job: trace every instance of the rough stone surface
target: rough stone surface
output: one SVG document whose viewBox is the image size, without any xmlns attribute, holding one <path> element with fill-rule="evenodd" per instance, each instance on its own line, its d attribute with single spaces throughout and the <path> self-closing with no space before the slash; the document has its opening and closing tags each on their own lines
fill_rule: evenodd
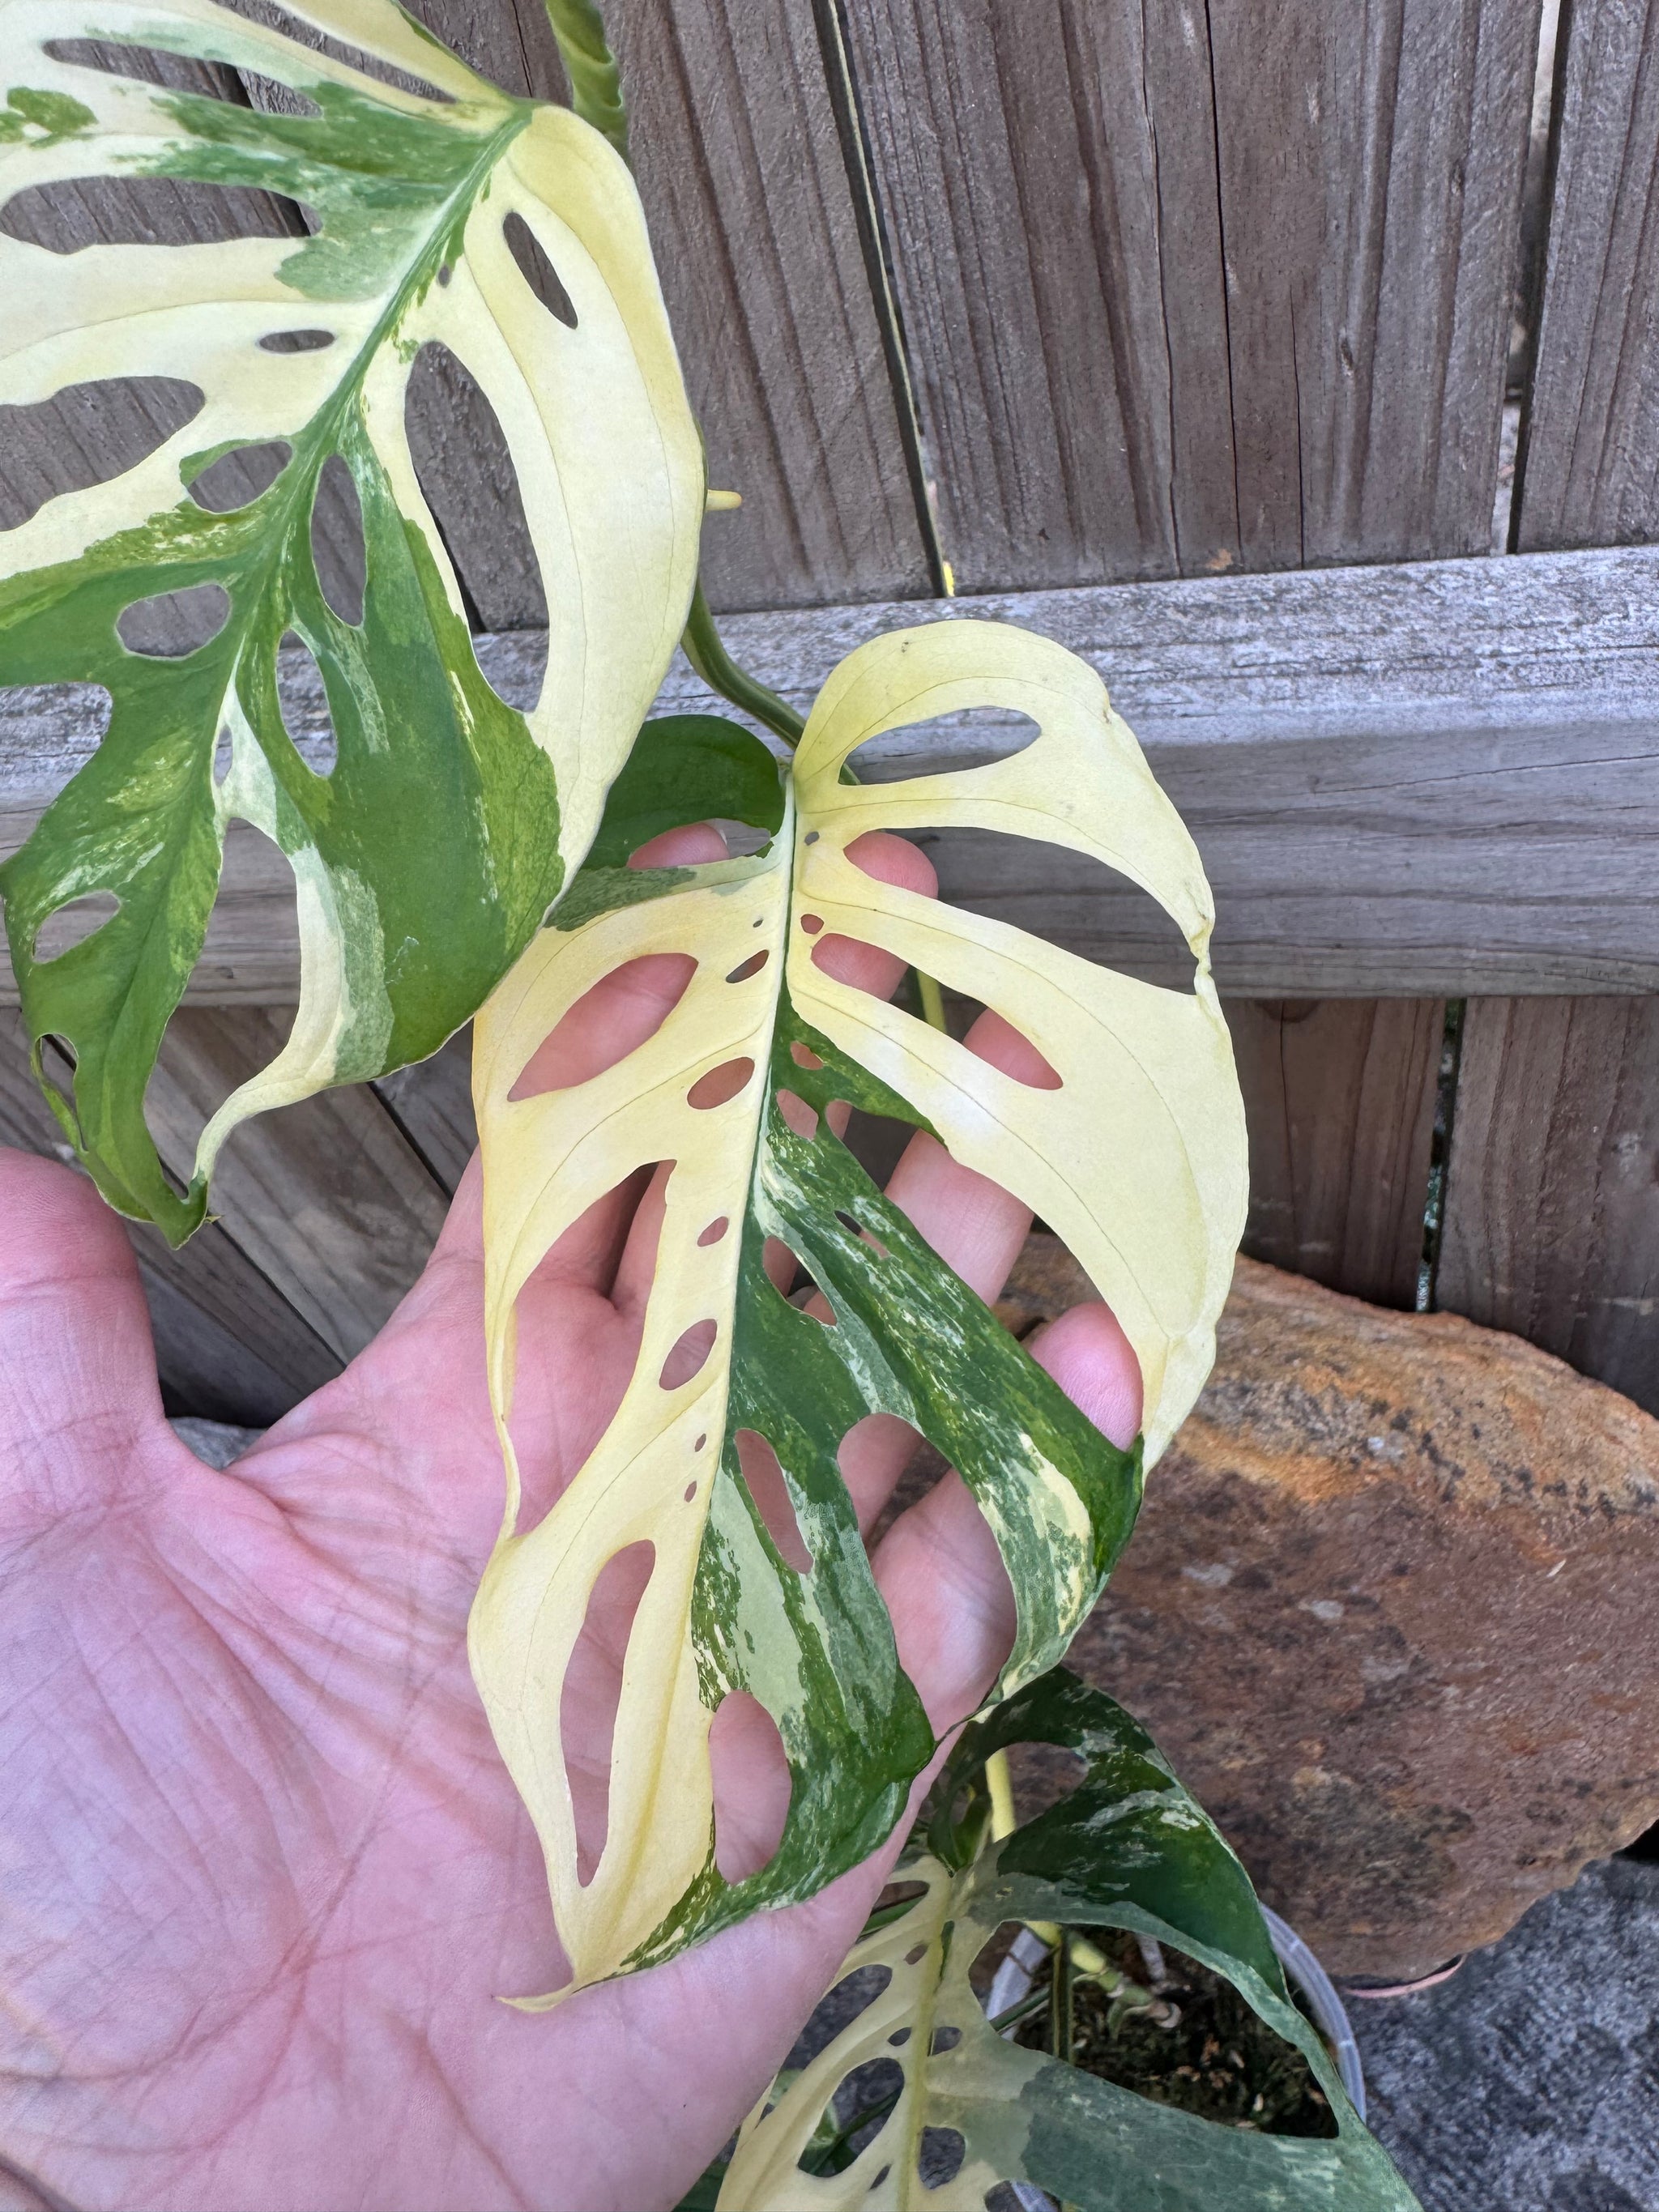
<svg viewBox="0 0 1659 2212">
<path fill-rule="evenodd" d="M 1536 1905 L 1500 1946 L 1472 1958 L 1454 1979 L 1410 1999 L 1349 2005 L 1365 2069 L 1371 2124 L 1428 2212 L 1655 2212 L 1659 2206 L 1659 1864 L 1619 1859 L 1589 1869 L 1573 1889 Z"/>
<path fill-rule="evenodd" d="M 1337 1973 L 1406 1979 L 1503 1935 L 1533 1903 L 1659 1820 L 1659 1421 L 1518 1340 L 1452 1317 L 1386 1312 L 1241 1260 L 1210 1387 L 1150 1482 L 1139 1530 L 1071 1661 L 1139 1717 L 1236 1845 L 1261 1890 Z M 1091 1292 L 1056 1240 L 1035 1237 L 1000 1310 L 1018 1331 Z"/>
</svg>

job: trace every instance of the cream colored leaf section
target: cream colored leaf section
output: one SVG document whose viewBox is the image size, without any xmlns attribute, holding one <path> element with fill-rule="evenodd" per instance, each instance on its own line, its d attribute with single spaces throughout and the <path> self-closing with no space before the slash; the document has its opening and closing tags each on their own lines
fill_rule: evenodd
<svg viewBox="0 0 1659 2212">
<path fill-rule="evenodd" d="M 882 945 L 946 985 L 994 1008 L 1030 1040 L 1060 1077 L 1060 1089 L 1040 1091 L 1018 1083 L 901 1010 L 831 980 L 812 962 L 812 938 L 791 931 L 788 985 L 800 1014 L 916 1107 L 959 1160 L 1018 1195 L 1066 1243 L 1127 1332 L 1143 1367 L 1147 1464 L 1168 1444 L 1207 1376 L 1248 1200 L 1244 1119 L 1228 1035 L 1207 963 L 1213 906 L 1194 844 L 1093 671 L 1062 647 L 1010 626 L 963 619 L 891 634 L 861 647 L 839 665 L 818 697 L 795 759 L 800 849 L 797 905 L 832 932 Z M 1175 918 L 1194 955 L 1194 988 L 1190 996 L 1121 975 L 1002 924 L 872 883 L 845 852 L 865 832 L 960 826 L 1013 833 L 1085 854 L 1137 882 Z M 1016 710 L 1036 720 L 1040 735 L 1020 753 L 987 766 L 875 786 L 842 783 L 839 772 L 855 747 L 885 731 L 986 706 Z"/>
<path fill-rule="evenodd" d="M 710 1711 L 702 1700 L 690 1621 L 692 1590 L 720 1457 L 743 1220 L 763 1106 L 787 899 L 787 842 L 780 838 L 769 858 L 707 872 L 713 879 L 672 897 L 605 914 L 574 932 L 544 931 L 486 1006 L 476 1024 L 474 1081 L 484 1164 L 485 1320 L 490 1394 L 508 1477 L 506 1517 L 472 1611 L 471 1665 L 501 1753 L 534 1820 L 546 1856 L 556 1917 L 577 1985 L 612 1974 L 702 1873 L 711 1849 Z M 599 1444 L 544 1519 L 521 1531 L 520 1468 L 509 1426 L 516 1374 L 516 1298 L 550 1248 L 592 1206 L 641 1166 L 673 1161 L 642 1345 L 627 1395 Z M 577 1880 L 575 1834 L 559 1724 L 562 1685 L 596 1578 L 611 1557 L 639 1540 L 654 1546 L 653 1566 L 630 1634 L 614 1735 L 606 1844 L 589 1884 Z M 572 1088 L 515 1101 L 509 1095 L 538 1047 L 570 1007 L 619 966 L 664 946 L 664 914 L 672 908 L 672 943 L 695 949 L 698 966 L 682 999 L 654 1036 L 605 1073 Z M 699 1374 L 672 1391 L 659 1382 L 669 1352 L 687 1328 L 713 1316 L 720 1333 Z M 746 1085 L 726 1103 L 701 1109 L 689 1102 L 699 1078 L 744 1058 L 754 1062 Z M 773 956 L 758 975 L 734 984 L 726 977 L 763 950 Z M 706 1246 L 698 1237 L 723 1216 L 732 1230 Z"/>
</svg>

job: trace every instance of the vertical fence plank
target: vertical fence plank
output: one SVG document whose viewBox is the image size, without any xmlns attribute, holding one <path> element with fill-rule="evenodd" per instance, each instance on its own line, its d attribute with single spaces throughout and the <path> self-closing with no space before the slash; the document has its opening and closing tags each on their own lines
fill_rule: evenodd
<svg viewBox="0 0 1659 2212">
<path fill-rule="evenodd" d="M 1243 1248 L 1250 1255 L 1378 1304 L 1407 1309 L 1414 1304 L 1420 1256 L 1444 1008 L 1443 1000 L 1226 1001 L 1249 1131 L 1251 1209 Z"/>
<path fill-rule="evenodd" d="M 1651 541 L 1659 534 L 1659 230 L 1654 220 L 1653 192 L 1659 140 L 1659 0 L 1571 0 L 1564 7 L 1558 54 L 1554 173 L 1534 360 L 1516 475 L 1515 543 L 1523 552 Z"/>
<path fill-rule="evenodd" d="M 844 0 L 925 426 L 939 477 L 942 540 L 961 588 L 970 590 L 1485 550 L 1490 524 L 1540 0 L 1382 0 L 1361 9 L 1316 0 L 1227 0 L 1157 9 L 1089 6 L 1082 0 Z"/>
<path fill-rule="evenodd" d="M 612 0 L 605 11 L 629 95 L 632 151 L 689 387 L 708 446 L 712 482 L 743 493 L 744 509 L 711 523 L 706 539 L 706 583 L 716 607 L 765 607 L 924 595 L 932 589 L 905 443 L 811 0 L 775 0 L 758 9 L 740 0 Z M 416 0 L 415 10 L 469 61 L 514 93 L 562 97 L 564 82 L 542 0 Z M 535 622 L 535 604 L 490 565 L 487 515 L 457 552 L 488 629 Z"/>
<path fill-rule="evenodd" d="M 1439 1304 L 1483 1322 L 1517 1332 L 1659 1413 L 1659 999 L 1472 1000 L 1466 1012 L 1439 1277 Z"/>
</svg>

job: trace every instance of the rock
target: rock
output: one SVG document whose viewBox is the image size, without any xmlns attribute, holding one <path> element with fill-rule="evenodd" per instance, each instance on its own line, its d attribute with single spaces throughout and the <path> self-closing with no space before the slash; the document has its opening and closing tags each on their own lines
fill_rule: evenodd
<svg viewBox="0 0 1659 2212">
<path fill-rule="evenodd" d="M 1659 1820 L 1659 1420 L 1517 1339 L 1449 1316 L 1387 1312 L 1243 1260 L 1220 1328 L 1218 1366 L 1198 1407 L 1151 1479 L 1138 1532 L 1070 1662 L 1139 1716 L 1239 1851 L 1261 1891 L 1339 1974 L 1407 1979 L 1505 1933 L 1531 1905 Z M 1055 1239 L 1035 1237 L 1000 1310 L 1018 1332 L 1091 1291 Z"/>
</svg>

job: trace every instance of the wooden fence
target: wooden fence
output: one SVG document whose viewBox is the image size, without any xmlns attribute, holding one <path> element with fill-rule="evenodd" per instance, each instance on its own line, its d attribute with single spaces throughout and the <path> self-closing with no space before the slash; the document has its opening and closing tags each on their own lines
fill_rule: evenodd
<svg viewBox="0 0 1659 2212">
<path fill-rule="evenodd" d="M 1565 0 L 1540 87 L 1540 0 L 608 0 L 633 103 L 635 160 L 714 480 L 743 491 L 742 513 L 710 521 L 707 575 L 740 656 L 800 699 L 848 645 L 879 627 L 968 611 L 1007 614 L 1077 647 L 1099 665 L 1195 830 L 1223 915 L 1216 947 L 1249 1111 L 1255 1196 L 1247 1249 L 1383 1304 L 1439 1303 L 1524 1334 L 1659 1411 L 1659 929 L 1650 858 L 1659 829 L 1659 232 L 1648 218 L 1659 143 L 1659 0 Z M 137 1235 L 167 1386 L 179 1408 L 267 1421 L 366 1341 L 418 1269 L 471 1142 L 464 1040 L 422 1068 L 252 1124 L 221 1167 L 221 1220 L 176 1256 Z M 295 991 L 292 895 L 256 844 L 234 840 L 212 940 L 149 1100 L 163 1155 L 182 1164 L 213 1104 L 274 1048 Z M 515 491 L 489 420 L 456 382 L 428 392 L 415 439 L 486 646 L 508 682 L 546 611 L 511 526 Z M 1133 896 L 980 842 L 939 851 L 950 892 L 1154 975 L 1169 951 Z M 115 407 L 71 401 L 0 427 L 0 528 L 142 428 L 147 397 Z M 9 849 L 98 735 L 85 697 L 0 693 L 0 850 Z M 540 0 L 414 0 L 415 12 L 508 89 L 557 96 L 562 79 Z M 4 224 L 60 252 L 94 236 L 208 234 L 186 191 L 168 210 L 63 189 Z M 56 1134 L 31 1090 L 15 1009 L 0 1005 L 0 1137 L 46 1149 Z M 246 220 L 292 228 L 296 212 L 270 201 Z"/>
</svg>

